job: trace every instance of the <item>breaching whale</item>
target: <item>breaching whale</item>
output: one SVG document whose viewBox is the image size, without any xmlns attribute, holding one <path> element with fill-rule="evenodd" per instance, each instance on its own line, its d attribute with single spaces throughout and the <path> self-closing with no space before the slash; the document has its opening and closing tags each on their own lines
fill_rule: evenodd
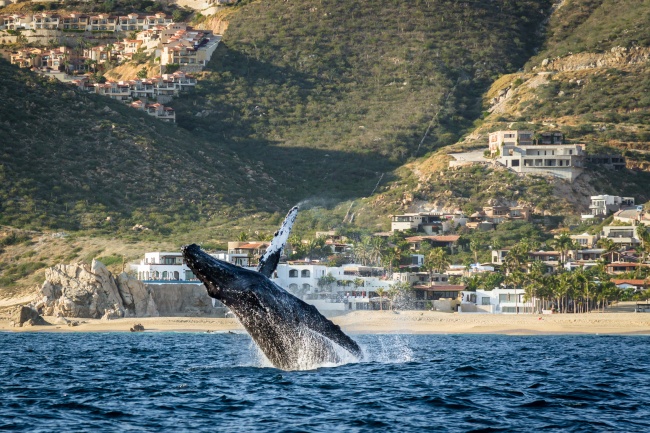
<svg viewBox="0 0 650 433">
<path fill-rule="evenodd" d="M 359 346 L 336 325 L 319 313 L 317 309 L 294 296 L 268 279 L 275 270 L 279 261 L 281 252 L 297 215 L 298 208 L 294 207 L 288 214 L 260 262 L 257 272 L 212 257 L 195 244 L 182 247 L 183 256 L 188 266 L 199 280 L 203 282 L 210 296 L 220 301 L 232 311 L 268 359 L 275 367 L 287 370 L 303 369 L 325 364 L 338 364 L 346 358 L 359 360 L 364 356 Z"/>
</svg>

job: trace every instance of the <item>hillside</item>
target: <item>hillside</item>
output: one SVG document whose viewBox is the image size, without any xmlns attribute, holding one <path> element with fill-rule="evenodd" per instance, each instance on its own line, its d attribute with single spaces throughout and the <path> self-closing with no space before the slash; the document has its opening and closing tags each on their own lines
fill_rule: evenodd
<svg viewBox="0 0 650 433">
<path fill-rule="evenodd" d="M 571 0 L 557 1 L 509 0 L 386 2 L 315 0 L 243 1 L 223 15 L 206 19 L 201 25 L 228 30 L 194 91 L 170 103 L 177 111 L 178 125 L 167 125 L 108 99 L 79 93 L 66 85 L 45 80 L 0 61 L 0 225 L 12 227 L 0 233 L 0 287 L 31 284 L 38 278 L 33 273 L 58 261 L 122 255 L 135 260 L 138 249 L 172 246 L 195 240 L 215 245 L 244 231 L 252 237 L 271 232 L 291 204 L 304 204 L 296 229 L 299 235 L 330 228 L 385 230 L 389 213 L 445 207 L 470 211 L 491 202 L 529 204 L 557 226 L 559 215 L 575 215 L 584 209 L 588 195 L 599 192 L 635 196 L 638 202 L 649 200 L 650 141 L 649 1 Z M 570 141 L 585 142 L 590 153 L 624 152 L 630 170 L 618 173 L 591 169 L 573 184 L 539 177 L 519 177 L 506 170 L 480 166 L 448 169 L 449 153 L 486 147 L 487 133 L 502 128 L 560 129 Z M 51 234 L 60 231 L 72 233 L 65 242 Z M 24 236 L 12 228 L 35 231 Z"/>
<path fill-rule="evenodd" d="M 442 151 L 420 164 L 416 164 L 413 172 L 420 180 L 434 178 L 440 169 L 439 161 L 444 154 L 465 149 L 486 149 L 488 132 L 500 129 L 522 128 L 539 131 L 553 129 L 561 130 L 570 142 L 585 143 L 589 154 L 616 153 L 626 156 L 628 170 L 613 173 L 593 166 L 571 186 L 553 179 L 546 188 L 542 179 L 503 179 L 507 172 L 489 170 L 489 177 L 473 175 L 479 168 L 463 168 L 449 174 L 459 184 L 475 184 L 477 191 L 468 194 L 451 187 L 451 203 L 479 202 L 484 200 L 531 202 L 554 214 L 575 213 L 586 209 L 586 195 L 601 193 L 633 196 L 641 203 L 650 200 L 650 192 L 646 187 L 650 179 L 650 67 L 650 1 L 566 0 L 559 3 L 548 24 L 540 52 L 528 61 L 522 71 L 503 75 L 491 85 L 484 98 L 484 117 L 478 126 L 459 143 Z M 419 194 L 425 202 L 437 199 L 445 184 L 434 180 Z M 540 184 L 532 189 L 525 184 Z M 486 179 L 500 179 L 497 183 Z"/>
<path fill-rule="evenodd" d="M 172 229 L 182 231 L 185 225 L 195 221 L 240 214 L 249 209 L 277 210 L 285 207 L 277 204 L 276 196 L 268 182 L 260 182 L 266 176 L 262 169 L 214 143 L 199 140 L 181 128 L 155 120 L 146 115 L 107 98 L 79 93 L 68 85 L 43 79 L 0 60 L 0 128 L 2 161 L 0 165 L 0 224 L 27 229 L 88 230 L 111 233 L 129 230 L 134 224 L 141 224 L 158 233 L 169 233 Z"/>
<path fill-rule="evenodd" d="M 496 77 L 522 66 L 533 52 L 539 39 L 538 31 L 552 2 L 508 1 L 467 3 L 443 0 L 410 3 L 388 2 L 280 1 L 249 2 L 229 18 L 227 31 L 196 91 L 176 101 L 179 125 L 207 139 L 218 138 L 241 154 L 254 155 L 265 162 L 265 167 L 273 173 L 285 171 L 297 197 L 354 198 L 370 194 L 380 178 L 384 184 L 392 179 L 391 172 L 412 157 L 419 157 L 435 149 L 455 142 L 481 113 L 481 95 Z"/>
</svg>

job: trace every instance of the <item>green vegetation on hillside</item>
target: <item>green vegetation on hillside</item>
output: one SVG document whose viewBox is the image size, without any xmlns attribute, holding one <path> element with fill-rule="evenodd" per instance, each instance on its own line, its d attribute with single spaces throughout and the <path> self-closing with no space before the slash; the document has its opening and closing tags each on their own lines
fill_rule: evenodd
<svg viewBox="0 0 650 433">
<path fill-rule="evenodd" d="M 198 140 L 182 129 L 153 119 L 145 114 L 104 97 L 79 93 L 67 85 L 45 79 L 0 60 L 0 156 L 0 224 L 24 228 L 85 229 L 111 233 L 141 224 L 156 233 L 186 230 L 187 224 L 240 214 L 247 208 L 274 210 L 285 207 L 274 199 L 275 194 L 268 183 L 258 181 L 267 177 L 261 168 L 220 147 L 217 143 L 209 143 Z"/>
<path fill-rule="evenodd" d="M 559 9 L 554 13 L 547 30 L 547 35 L 540 54 L 533 59 L 533 64 L 537 64 L 542 59 L 546 57 L 564 56 L 571 53 L 590 52 L 603 52 L 615 47 L 650 46 L 650 33 L 647 26 L 650 21 L 650 2 L 646 0 L 565 0 Z"/>
<path fill-rule="evenodd" d="M 522 66 L 533 51 L 538 40 L 536 33 L 552 2 L 512 1 L 461 2 L 442 0 L 410 2 L 386 2 L 311 0 L 282 2 L 264 1 L 247 4 L 230 20 L 228 31 L 194 94 L 185 96 L 176 103 L 179 125 L 207 138 L 222 139 L 241 155 L 255 155 L 275 177 L 291 185 L 295 196 L 301 198 L 310 196 L 348 198 L 369 195 L 382 174 L 390 172 L 409 158 L 455 142 L 481 113 L 481 94 L 496 76 Z M 381 181 L 386 184 L 393 178 L 387 174 Z"/>
</svg>

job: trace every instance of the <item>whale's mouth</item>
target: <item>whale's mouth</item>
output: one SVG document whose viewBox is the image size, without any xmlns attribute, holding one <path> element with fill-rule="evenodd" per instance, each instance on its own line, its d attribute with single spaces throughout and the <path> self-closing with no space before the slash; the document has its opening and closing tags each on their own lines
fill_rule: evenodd
<svg viewBox="0 0 650 433">
<path fill-rule="evenodd" d="M 214 258 L 201 249 L 197 244 L 192 244 L 181 247 L 181 251 L 187 265 L 193 273 L 206 287 L 210 296 L 217 299 L 221 299 L 221 293 L 224 288 L 231 288 L 233 282 L 237 279 L 238 271 L 242 271 L 236 265 Z"/>
</svg>

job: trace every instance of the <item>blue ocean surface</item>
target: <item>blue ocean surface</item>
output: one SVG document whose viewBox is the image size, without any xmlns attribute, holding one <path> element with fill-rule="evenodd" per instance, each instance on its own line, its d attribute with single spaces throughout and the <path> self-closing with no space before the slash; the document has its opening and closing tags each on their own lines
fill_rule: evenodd
<svg viewBox="0 0 650 433">
<path fill-rule="evenodd" d="M 283 371 L 267 366 L 248 334 L 153 333 L 0 333 L 0 430 L 24 432 L 152 432 L 319 432 L 336 431 L 365 432 L 380 431 L 413 432 L 428 431 L 453 432 L 544 431 L 555 432 L 650 432 L 650 337 L 641 336 L 520 336 L 482 335 L 356 335 L 366 354 L 366 361 L 304 371 Z"/>
</svg>

